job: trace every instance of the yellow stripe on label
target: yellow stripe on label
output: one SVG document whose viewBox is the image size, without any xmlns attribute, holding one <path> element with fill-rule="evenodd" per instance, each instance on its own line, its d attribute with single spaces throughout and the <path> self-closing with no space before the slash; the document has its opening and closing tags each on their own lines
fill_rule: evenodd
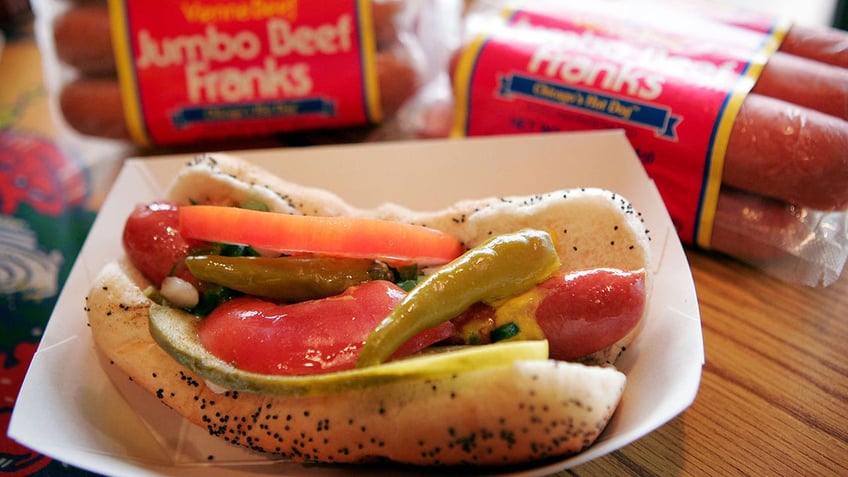
<svg viewBox="0 0 848 477">
<path fill-rule="evenodd" d="M 695 239 L 698 246 L 709 249 L 721 185 L 725 157 L 732 128 L 743 102 L 762 72 L 764 67 L 771 55 L 775 53 L 788 32 L 790 25 L 788 21 L 782 20 L 777 22 L 766 38 L 760 51 L 754 55 L 746 72 L 740 79 L 736 88 L 731 94 L 719 120 L 710 159 L 710 165 L 705 182 L 702 198 L 700 217 L 698 219 L 698 233 Z"/>
<path fill-rule="evenodd" d="M 380 95 L 376 56 L 376 43 L 372 12 L 371 0 L 358 0 L 357 7 L 359 14 L 361 59 L 362 64 L 365 99 L 368 118 L 375 123 L 382 121 L 383 112 L 380 103 Z"/>
<path fill-rule="evenodd" d="M 125 0 L 108 0 L 113 46 L 126 123 L 133 140 L 140 145 L 146 146 L 150 145 L 150 139 L 147 133 L 141 110 L 133 59 L 131 52 Z"/>
<path fill-rule="evenodd" d="M 472 75 L 476 60 L 486 41 L 487 37 L 484 35 L 478 35 L 462 52 L 460 57 L 457 62 L 453 80 L 454 98 L 455 102 L 454 115 L 454 121 L 451 132 L 451 137 L 462 137 L 466 136 L 469 112 L 468 105 L 471 87 Z"/>
<path fill-rule="evenodd" d="M 487 34 L 478 34 L 462 52 L 457 62 L 452 81 L 454 93 L 454 119 L 450 135 L 456 138 L 466 137 L 469 115 L 469 102 L 472 85 L 472 77 L 477 59 L 488 38 Z M 507 21 L 516 13 L 516 9 L 507 7 L 502 9 L 499 14 L 502 20 Z"/>
</svg>

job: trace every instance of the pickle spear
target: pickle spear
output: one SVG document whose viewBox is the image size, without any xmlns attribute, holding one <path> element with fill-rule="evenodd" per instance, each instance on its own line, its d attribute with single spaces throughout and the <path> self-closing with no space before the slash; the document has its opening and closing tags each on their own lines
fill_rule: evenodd
<svg viewBox="0 0 848 477">
<path fill-rule="evenodd" d="M 210 382 L 229 390 L 252 392 L 281 396 L 322 395 L 398 381 L 430 378 L 458 373 L 467 370 L 509 365 L 519 360 L 544 360 L 548 358 L 548 341 L 520 341 L 468 347 L 436 347 L 438 350 L 368 368 L 307 376 L 269 375 L 241 370 L 220 359 L 206 349 L 199 341 L 197 331 L 201 318 L 181 310 L 162 305 L 152 304 L 149 314 L 149 329 L 154 341 L 176 360 Z"/>
<path fill-rule="evenodd" d="M 340 294 L 350 287 L 371 280 L 383 280 L 394 281 L 394 274 L 387 264 L 378 260 L 366 259 L 322 256 L 248 257 L 233 257 L 216 255 L 188 256 L 185 261 L 188 268 L 196 278 L 255 296 L 290 302 L 295 302 L 327 297 Z"/>
<path fill-rule="evenodd" d="M 427 277 L 405 297 L 368 337 L 358 357 L 357 368 L 363 368 L 383 363 L 405 342 L 418 332 L 454 318 L 474 303 L 481 302 L 493 302 L 522 292 L 551 276 L 561 265 L 552 236 L 545 231 L 526 229 L 518 232 L 496 236 L 465 253 Z"/>
</svg>

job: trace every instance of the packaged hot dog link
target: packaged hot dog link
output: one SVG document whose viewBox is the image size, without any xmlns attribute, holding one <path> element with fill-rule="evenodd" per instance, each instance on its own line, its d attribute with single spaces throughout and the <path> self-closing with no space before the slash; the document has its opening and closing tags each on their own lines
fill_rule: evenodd
<svg viewBox="0 0 848 477">
<path fill-rule="evenodd" d="M 63 78 L 55 87 L 56 107 L 63 122 L 78 134 L 132 142 L 142 146 L 175 146 L 230 139 L 261 138 L 294 131 L 329 130 L 374 125 L 391 115 L 417 90 L 428 59 L 412 28 L 424 10 L 419 3 L 390 0 L 347 0 L 318 5 L 297 0 L 267 2 L 259 0 L 223 1 L 204 0 L 166 4 L 129 0 L 82 2 L 43 0 L 42 37 Z"/>
<path fill-rule="evenodd" d="M 792 22 L 779 48 L 782 52 L 814 60 L 819 62 L 844 68 L 848 66 L 848 37 L 844 31 L 829 26 Z M 726 23 L 762 32 L 768 32 L 776 20 L 773 14 L 761 12 L 739 7 L 728 3 L 709 0 L 685 0 L 685 7 L 697 15 L 705 16 Z M 641 0 L 645 3 L 656 0 Z"/>
<path fill-rule="evenodd" d="M 584 6 L 571 2 L 544 3 L 490 2 L 496 9 L 481 2 L 481 9 L 469 15 L 467 23 L 468 46 L 459 54 L 453 74 L 457 106 L 453 135 L 466 136 L 622 127 L 659 187 L 682 238 L 688 242 L 706 244 L 718 191 L 729 130 L 767 55 L 776 50 L 776 42 L 760 34 L 707 21 L 694 22 L 687 28 L 670 10 L 646 20 L 625 8 L 613 11 L 607 1 Z M 714 43 L 704 40 L 712 35 L 723 39 Z M 507 114 L 490 114 L 504 106 Z"/>
<path fill-rule="evenodd" d="M 807 72 L 799 58 L 779 50 L 792 24 L 776 17 L 766 29 L 761 22 L 742 25 L 670 8 L 645 10 L 640 2 L 529 2 L 493 0 L 475 2 L 466 17 L 463 45 L 450 64 L 455 105 L 450 134 L 460 137 L 484 135 L 623 128 L 665 200 L 684 243 L 729 254 L 790 280 L 811 285 L 827 285 L 840 275 L 846 256 L 845 212 L 848 203 L 848 123 L 841 113 L 848 98 L 848 71 L 833 65 L 817 64 L 829 73 Z M 771 228 L 739 227 L 726 221 L 743 213 L 782 221 Z M 730 230 L 750 246 L 740 248 L 727 238 Z M 738 189 L 749 200 L 721 200 Z M 779 229 L 791 223 L 792 239 Z M 789 211 L 778 218 L 768 212 L 775 209 Z M 825 95 L 823 85 L 832 86 L 833 96 Z M 817 84 L 812 75 L 831 78 Z M 801 72 L 800 81 L 784 78 Z M 792 101 L 806 97 L 810 100 L 804 105 Z M 814 216 L 828 217 L 824 222 L 808 219 Z M 765 249 L 774 252 L 765 260 Z"/>
<path fill-rule="evenodd" d="M 827 286 L 839 278 L 848 257 L 848 213 L 841 211 L 821 211 L 799 206 L 727 186 L 721 187 L 712 234 L 712 249 L 743 260 L 757 268 L 789 282 L 813 286 Z"/>
</svg>

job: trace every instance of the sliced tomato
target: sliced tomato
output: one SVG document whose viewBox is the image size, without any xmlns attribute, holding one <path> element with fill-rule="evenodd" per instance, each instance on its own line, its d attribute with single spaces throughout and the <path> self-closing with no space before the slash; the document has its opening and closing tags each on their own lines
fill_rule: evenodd
<svg viewBox="0 0 848 477">
<path fill-rule="evenodd" d="M 217 307 L 199 326 L 199 339 L 210 352 L 240 369 L 266 374 L 299 375 L 314 374 L 353 369 L 361 347 L 370 333 L 403 298 L 407 293 L 390 282 L 378 280 L 352 287 L 342 294 L 333 297 L 283 305 L 253 297 L 235 298 Z M 453 333 L 452 323 L 444 324 L 421 332 L 410 340 L 393 355 L 394 359 L 411 354 L 444 339 Z"/>
<path fill-rule="evenodd" d="M 449 235 L 435 229 L 390 221 L 359 217 L 302 216 L 267 212 L 232 207 L 210 206 L 187 206 L 180 209 L 180 233 L 187 238 L 243 245 L 285 253 L 309 253 L 402 261 L 414 261 L 420 264 L 435 265 L 449 262 L 464 252 L 461 242 Z"/>
<path fill-rule="evenodd" d="M 545 295 L 536 311 L 536 320 L 549 342 L 551 358 L 563 360 L 571 360 L 607 348 L 627 335 L 640 321 L 646 304 L 645 271 L 627 271 L 603 268 L 557 275 L 539 284 Z"/>
</svg>

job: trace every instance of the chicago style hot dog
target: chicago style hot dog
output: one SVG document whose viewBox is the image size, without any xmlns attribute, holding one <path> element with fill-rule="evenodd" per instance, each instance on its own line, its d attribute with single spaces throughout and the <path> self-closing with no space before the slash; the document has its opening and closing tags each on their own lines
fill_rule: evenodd
<svg viewBox="0 0 848 477">
<path fill-rule="evenodd" d="M 164 202 L 139 208 L 129 220 L 123 236 L 128 258 L 106 266 L 92 285 L 86 305 L 95 343 L 114 365 L 187 419 L 234 444 L 300 461 L 335 463 L 385 460 L 418 465 L 496 465 L 531 461 L 578 452 L 595 441 L 618 405 L 626 379 L 612 364 L 636 336 L 645 311 L 652 281 L 647 230 L 627 200 L 609 191 L 594 189 L 566 190 L 528 197 L 507 197 L 462 201 L 442 211 L 417 212 L 391 204 L 368 210 L 355 208 L 330 192 L 289 183 L 228 155 L 199 157 L 180 173 Z M 283 293 L 255 291 L 267 285 L 259 272 L 227 281 L 227 266 L 207 274 L 203 265 L 234 263 L 242 258 L 324 260 L 333 255 L 349 261 L 373 256 L 394 271 L 417 261 L 426 271 L 408 293 L 394 283 L 383 267 L 339 291 L 322 291 L 327 298 L 291 297 L 291 282 Z M 290 328 L 272 339 L 291 353 L 313 353 L 304 360 L 282 358 L 263 369 L 241 369 L 269 362 L 261 339 L 245 344 L 234 340 L 261 335 L 268 321 L 233 332 L 257 316 L 273 317 Z M 183 293 L 165 289 L 172 280 L 202 292 L 216 286 L 210 280 L 245 287 L 200 318 L 176 308 L 197 309 L 197 299 L 178 304 Z M 226 257 L 208 254 L 222 236 L 260 251 L 261 257 Z M 369 320 L 367 311 L 377 309 L 375 327 L 362 333 L 332 315 L 342 307 L 358 308 L 357 323 Z M 146 240 L 136 234 L 151 225 L 171 231 L 154 253 L 136 253 Z M 325 344 L 343 333 L 351 341 L 335 353 Z M 331 238 L 316 232 L 337 222 L 344 224 Z M 386 240 L 363 239 L 370 233 Z M 320 367 L 316 374 L 303 368 Z"/>
</svg>

